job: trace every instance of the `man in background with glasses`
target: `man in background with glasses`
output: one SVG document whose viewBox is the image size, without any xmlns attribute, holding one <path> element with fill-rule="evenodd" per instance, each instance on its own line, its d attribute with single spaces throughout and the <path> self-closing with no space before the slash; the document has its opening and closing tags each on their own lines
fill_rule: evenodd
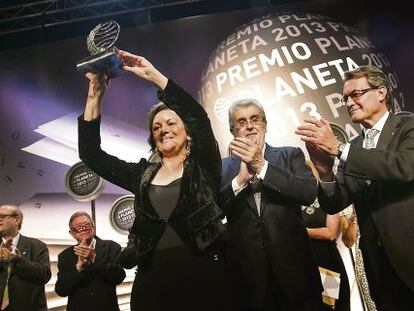
<svg viewBox="0 0 414 311">
<path fill-rule="evenodd" d="M 299 126 L 296 132 L 306 144 L 309 154 L 319 173 L 320 178 L 319 201 L 324 210 L 332 214 L 336 213 L 353 203 L 356 210 L 361 237 L 360 244 L 364 260 L 365 269 L 372 297 L 380 311 L 397 310 L 414 310 L 414 153 L 414 118 L 410 116 L 398 116 L 391 112 L 392 99 L 391 94 L 391 87 L 384 73 L 378 68 L 371 66 L 363 66 L 345 73 L 344 79 L 342 103 L 346 106 L 353 122 L 362 125 L 363 129 L 361 135 L 348 144 L 340 144 L 335 137 L 327 121 L 323 120 L 308 119 L 304 125 Z M 335 157 L 339 158 L 340 162 L 338 172 L 335 176 L 332 170 Z"/>
<path fill-rule="evenodd" d="M 220 202 L 228 220 L 228 260 L 234 276 L 240 299 L 241 310 L 254 310 L 319 311 L 322 303 L 322 288 L 320 276 L 311 248 L 310 243 L 302 218 L 301 206 L 313 204 L 317 191 L 317 183 L 311 171 L 306 165 L 303 153 L 300 148 L 287 147 L 275 148 L 264 143 L 267 125 L 265 113 L 259 102 L 253 99 L 235 101 L 229 110 L 230 130 L 234 138 L 229 147 L 231 156 L 223 160 Z"/>
<path fill-rule="evenodd" d="M 58 270 L 57 281 L 55 285 L 55 290 L 57 294 L 63 297 L 68 297 L 67 311 L 118 311 L 119 309 L 116 292 L 116 285 L 121 284 L 125 277 L 125 272 L 119 263 L 119 257 L 121 250 L 120 245 L 113 241 L 109 240 L 103 240 L 95 236 L 95 225 L 90 215 L 85 212 L 80 211 L 73 214 L 69 221 L 69 232 L 78 243 L 77 245 L 69 247 L 58 255 Z"/>
<path fill-rule="evenodd" d="M 1 238 L 0 255 L 0 310 L 15 311 L 42 311 L 47 310 L 47 305 L 45 293 L 45 284 L 51 279 L 51 274 L 48 250 L 46 244 L 37 239 L 33 238 L 27 237 L 19 233 L 22 226 L 23 218 L 23 214 L 17 206 L 13 205 L 2 205 L 0 208 L 0 234 Z"/>
</svg>

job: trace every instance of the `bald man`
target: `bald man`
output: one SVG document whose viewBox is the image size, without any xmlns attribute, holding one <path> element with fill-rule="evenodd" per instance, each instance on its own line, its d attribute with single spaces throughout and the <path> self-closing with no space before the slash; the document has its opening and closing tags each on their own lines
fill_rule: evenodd
<svg viewBox="0 0 414 311">
<path fill-rule="evenodd" d="M 0 310 L 15 311 L 40 311 L 47 310 L 47 306 L 45 292 L 45 285 L 51 278 L 49 255 L 46 244 L 37 239 L 24 236 L 19 233 L 22 226 L 23 218 L 23 214 L 17 206 L 13 205 L 2 205 L 0 208 L 0 234 L 2 241 L 0 248 Z"/>
</svg>

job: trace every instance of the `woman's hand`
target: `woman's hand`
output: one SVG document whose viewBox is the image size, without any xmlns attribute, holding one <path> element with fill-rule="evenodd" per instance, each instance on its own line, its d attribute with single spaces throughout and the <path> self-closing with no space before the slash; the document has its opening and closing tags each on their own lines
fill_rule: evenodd
<svg viewBox="0 0 414 311">
<path fill-rule="evenodd" d="M 88 72 L 84 75 L 88 78 L 89 82 L 88 98 L 103 99 L 104 96 L 109 85 L 109 79 L 108 79 L 106 74 L 104 73 L 100 73 L 98 74 L 90 72 Z"/>
<path fill-rule="evenodd" d="M 164 90 L 167 84 L 168 80 L 165 76 L 158 71 L 150 62 L 143 57 L 121 50 L 118 51 L 118 56 L 123 62 L 123 69 L 127 71 L 131 72 L 140 77 L 153 83 L 158 86 L 162 90 Z"/>
<path fill-rule="evenodd" d="M 84 120 L 88 121 L 92 120 L 96 118 L 100 115 L 104 96 L 107 90 L 109 83 L 106 73 L 101 73 L 97 74 L 95 73 L 89 72 L 85 74 L 89 81 L 89 86 L 88 93 L 84 115 Z"/>
<path fill-rule="evenodd" d="M 357 239 L 358 234 L 357 221 L 355 211 L 354 209 L 352 214 L 349 218 L 345 216 L 341 216 L 341 221 L 342 239 L 343 243 L 349 248 L 353 246 Z"/>
</svg>

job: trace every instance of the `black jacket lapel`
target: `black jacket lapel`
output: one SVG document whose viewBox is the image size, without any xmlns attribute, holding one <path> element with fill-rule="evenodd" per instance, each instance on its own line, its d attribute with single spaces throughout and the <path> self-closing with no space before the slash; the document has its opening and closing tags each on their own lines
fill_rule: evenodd
<svg viewBox="0 0 414 311">
<path fill-rule="evenodd" d="M 28 252 L 29 245 L 27 240 L 26 237 L 20 234 L 20 236 L 17 244 L 17 248 L 20 252 L 22 257 L 24 258 L 29 255 Z"/>
<path fill-rule="evenodd" d="M 386 122 L 385 123 L 380 135 L 378 143 L 376 147 L 378 149 L 385 150 L 393 138 L 394 135 L 397 130 L 398 126 L 401 121 L 400 117 L 395 115 L 390 112 L 390 114 Z"/>
</svg>

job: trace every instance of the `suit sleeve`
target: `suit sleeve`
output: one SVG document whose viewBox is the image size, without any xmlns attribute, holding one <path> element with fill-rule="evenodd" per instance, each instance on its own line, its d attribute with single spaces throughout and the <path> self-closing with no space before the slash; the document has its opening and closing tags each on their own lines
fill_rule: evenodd
<svg viewBox="0 0 414 311">
<path fill-rule="evenodd" d="M 232 187 L 232 179 L 235 177 L 230 173 L 231 159 L 229 158 L 225 158 L 222 163 L 221 183 L 219 195 L 219 206 L 227 216 L 230 211 L 231 213 L 231 205 L 233 201 L 236 197 Z"/>
<path fill-rule="evenodd" d="M 68 296 L 73 292 L 86 276 L 86 275 L 77 270 L 76 266 L 68 262 L 65 257 L 65 253 L 58 254 L 58 267 L 57 280 L 55 286 L 55 291 L 59 296 L 64 297 Z"/>
<path fill-rule="evenodd" d="M 165 103 L 170 108 L 176 112 L 185 123 L 190 133 L 193 143 L 191 150 L 192 155 L 196 157 L 198 162 L 209 174 L 218 190 L 221 168 L 221 159 L 217 143 L 212 130 L 210 121 L 206 112 L 200 104 L 189 94 L 171 80 L 168 80 L 168 83 L 164 91 L 159 91 L 158 94 L 159 99 Z"/>
<path fill-rule="evenodd" d="M 352 203 L 352 198 L 344 183 L 342 168 L 340 167 L 336 176 L 335 177 L 335 183 L 334 188 L 332 193 L 327 194 L 325 190 L 319 185 L 318 192 L 318 200 L 323 210 L 327 213 L 332 215 L 337 213 L 341 211 Z M 359 183 L 361 188 L 366 186 L 362 184 L 366 180 L 354 180 L 356 187 Z"/>
<path fill-rule="evenodd" d="M 40 241 L 32 241 L 31 250 L 31 257 L 30 259 L 22 257 L 14 263 L 13 273 L 17 275 L 21 278 L 35 284 L 43 285 L 47 283 L 51 278 L 51 274 L 49 256 L 48 250 L 46 244 Z"/>
<path fill-rule="evenodd" d="M 280 166 L 276 163 L 269 162 L 268 169 L 262 184 L 269 189 L 275 194 L 283 196 L 301 205 L 309 205 L 313 203 L 317 194 L 317 182 L 310 169 L 306 164 L 304 155 L 300 148 L 294 148 L 292 151 L 286 154 L 288 165 L 285 167 Z M 288 148 L 283 151 L 287 152 Z"/>
<path fill-rule="evenodd" d="M 126 275 L 124 270 L 121 266 L 119 260 L 121 249 L 120 245 L 112 241 L 108 246 L 108 251 L 105 258 L 96 257 L 95 262 L 86 268 L 86 273 L 91 272 L 95 274 L 100 278 L 104 280 L 108 283 L 113 285 L 117 285 L 121 283 L 124 279 Z"/>
<path fill-rule="evenodd" d="M 101 121 L 100 117 L 90 121 L 85 121 L 82 114 L 78 119 L 78 133 L 79 155 L 80 159 L 92 170 L 101 177 L 129 191 L 134 192 L 134 187 L 137 183 L 138 178 L 146 166 L 146 159 L 141 159 L 140 163 L 129 163 L 107 153 L 101 149 L 100 125 Z"/>
<path fill-rule="evenodd" d="M 362 179 L 378 180 L 384 182 L 414 182 L 414 121 L 405 123 L 405 129 L 401 129 L 399 133 L 393 135 L 399 134 L 399 142 L 397 150 L 393 148 L 379 149 L 365 149 L 360 146 L 355 145 L 351 145 L 348 157 L 344 167 L 344 174 Z"/>
<path fill-rule="evenodd" d="M 336 183 L 333 193 L 328 196 L 320 187 L 318 197 L 319 201 L 323 209 L 330 214 L 336 213 L 353 203 L 353 198 L 348 189 L 351 185 L 354 193 L 361 191 L 366 187 L 366 180 L 376 181 L 396 184 L 414 182 L 414 119 L 411 117 L 402 120 L 397 131 L 391 134 L 394 135 L 393 142 L 393 147 L 384 149 L 366 149 L 356 144 L 351 144 L 346 163 L 342 163 L 335 178 Z M 344 180 L 345 176 L 352 177 L 347 179 L 347 182 L 352 184 L 346 186 Z"/>
<path fill-rule="evenodd" d="M 130 269 L 136 266 L 138 263 L 139 258 L 138 253 L 137 242 L 136 240 L 138 239 L 135 233 L 131 232 L 130 232 L 128 236 L 128 243 L 126 247 L 123 250 L 120 255 L 120 262 L 123 268 Z"/>
</svg>

